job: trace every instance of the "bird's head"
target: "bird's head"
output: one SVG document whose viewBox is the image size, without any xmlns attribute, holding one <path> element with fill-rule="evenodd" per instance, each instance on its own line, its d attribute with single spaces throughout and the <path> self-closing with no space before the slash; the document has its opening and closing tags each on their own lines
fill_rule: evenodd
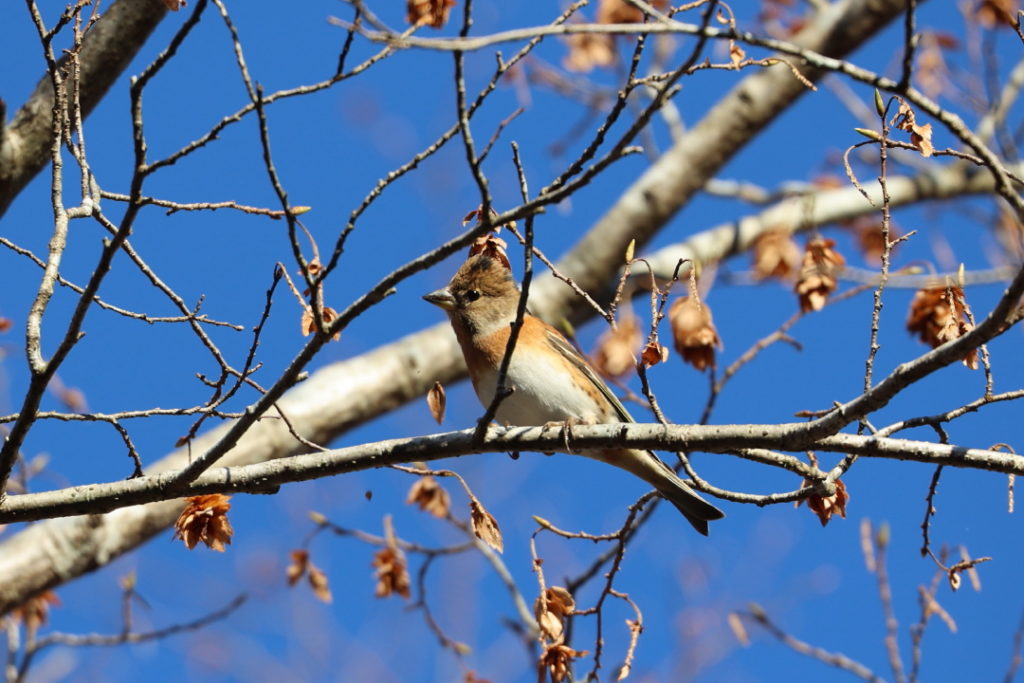
<svg viewBox="0 0 1024 683">
<path fill-rule="evenodd" d="M 519 297 L 519 291 L 509 268 L 499 261 L 486 254 L 479 254 L 470 258 L 460 267 L 447 286 L 423 296 L 425 300 L 446 310 L 453 321 L 464 324 L 469 332 L 474 334 L 493 331 L 499 326 L 509 324 L 514 320 Z"/>
</svg>

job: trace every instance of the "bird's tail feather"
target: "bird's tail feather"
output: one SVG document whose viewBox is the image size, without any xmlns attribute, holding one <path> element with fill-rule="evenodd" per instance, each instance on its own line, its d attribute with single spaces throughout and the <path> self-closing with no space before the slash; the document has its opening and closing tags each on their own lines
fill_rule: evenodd
<svg viewBox="0 0 1024 683">
<path fill-rule="evenodd" d="M 708 522 L 723 518 L 725 513 L 702 498 L 667 465 L 652 452 L 648 451 L 628 449 L 607 449 L 584 452 L 588 456 L 593 457 L 631 472 L 649 483 L 665 498 L 676 507 L 699 533 L 708 536 Z"/>
<path fill-rule="evenodd" d="M 663 463 L 665 474 L 655 485 L 660 494 L 676 507 L 696 530 L 703 535 L 708 536 L 708 522 L 723 518 L 724 512 L 701 497 L 669 467 Z"/>
</svg>

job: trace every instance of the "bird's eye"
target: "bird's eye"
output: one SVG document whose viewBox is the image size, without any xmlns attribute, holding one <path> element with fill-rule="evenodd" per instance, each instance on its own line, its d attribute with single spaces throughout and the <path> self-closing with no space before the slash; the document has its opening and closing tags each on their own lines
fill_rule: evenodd
<svg viewBox="0 0 1024 683">
<path fill-rule="evenodd" d="M 466 292 L 465 297 L 468 302 L 473 302 L 479 299 L 481 295 L 480 291 L 475 289 L 471 289 Z"/>
</svg>

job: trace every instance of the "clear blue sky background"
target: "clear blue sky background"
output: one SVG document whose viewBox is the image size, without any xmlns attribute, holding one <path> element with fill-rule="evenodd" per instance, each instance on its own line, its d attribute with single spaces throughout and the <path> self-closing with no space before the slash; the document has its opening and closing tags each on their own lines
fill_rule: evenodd
<svg viewBox="0 0 1024 683">
<path fill-rule="evenodd" d="M 454 681 L 461 667 L 400 599 L 374 599 L 370 546 L 324 535 L 312 544 L 313 559 L 330 577 L 335 603 L 323 606 L 307 590 L 284 585 L 288 554 L 312 527 L 306 513 L 317 510 L 339 525 L 380 533 L 382 516 L 391 513 L 401 537 L 431 546 L 458 538 L 441 523 L 403 504 L 411 476 L 376 470 L 284 487 L 278 496 L 235 496 L 231 516 L 237 534 L 226 554 L 187 550 L 168 533 L 105 570 L 63 586 L 52 626 L 65 631 L 119 631 L 119 578 L 134 570 L 150 609 L 136 609 L 141 630 L 196 618 L 246 591 L 251 600 L 232 617 L 204 630 L 141 646 L 48 651 L 36 665 L 37 680 L 241 680 Z M 908 626 L 919 618 L 917 587 L 932 580 L 935 565 L 918 554 L 930 466 L 864 459 L 844 478 L 852 494 L 848 517 L 823 528 L 809 511 L 786 505 L 763 509 L 730 504 L 709 539 L 699 537 L 669 509 L 661 509 L 630 548 L 617 586 L 637 600 L 646 619 L 631 680 L 763 681 L 842 678 L 846 675 L 793 653 L 755 629 L 749 649 L 738 645 L 726 626 L 725 615 L 755 600 L 786 630 L 823 648 L 843 652 L 889 678 L 875 576 L 866 572 L 858 541 L 861 518 L 892 525 L 890 568 L 902 653 L 909 662 Z M 314 207 L 303 219 L 325 248 L 378 179 L 427 145 L 453 121 L 452 59 L 448 54 L 407 51 L 324 93 L 277 103 L 269 111 L 274 159 L 293 203 Z M 1005 476 L 946 470 L 931 538 L 996 558 L 980 568 L 984 590 L 941 588 L 937 598 L 958 622 L 957 635 L 933 620 L 924 639 L 924 680 L 991 680 L 1004 674 L 1022 610 L 1020 520 L 1006 511 Z M 291 260 L 284 223 L 227 211 L 171 215 L 152 207 L 144 212 L 131 239 L 141 255 L 189 302 L 205 295 L 204 311 L 213 318 L 255 325 L 276 262 Z M 502 525 L 508 566 L 530 600 L 536 592 L 528 545 L 535 513 L 569 529 L 612 531 L 645 486 L 617 470 L 577 457 L 493 454 L 452 462 Z M 869 293 L 808 317 L 791 332 L 804 347 L 772 346 L 727 386 L 712 422 L 777 422 L 851 398 L 861 391 L 871 309 Z M 87 335 L 59 374 L 66 385 L 82 389 L 93 411 L 194 405 L 207 394 L 194 375 L 216 369 L 184 326 L 149 326 L 94 309 L 85 326 Z M 457 141 L 387 191 L 359 223 L 338 272 L 327 286 L 327 303 L 341 309 L 385 274 L 461 230 L 460 218 L 480 201 Z M 174 151 L 247 102 L 224 25 L 212 7 L 174 60 L 147 91 L 145 116 L 151 159 Z M 431 603 L 448 635 L 473 647 L 466 665 L 492 681 L 534 681 L 533 668 L 501 617 L 514 614 L 506 592 L 482 557 L 470 555 L 438 560 L 428 578 Z M 269 91 L 324 79 L 332 73 L 345 33 L 325 20 L 348 11 L 340 2 L 279 4 L 232 3 L 252 76 Z M 806 96 L 730 163 L 721 176 L 775 187 L 842 171 L 836 160 L 861 125 L 824 86 Z M 540 87 L 502 87 L 473 123 L 478 142 L 521 104 L 527 111 L 509 126 L 486 166 L 499 209 L 519 199 L 507 142 L 519 141 L 532 189 L 542 187 L 567 161 L 548 152 L 584 114 L 581 107 Z M 182 202 L 227 200 L 278 208 L 261 162 L 255 117 L 227 128 L 216 142 L 151 179 L 145 193 Z M 927 259 L 941 269 L 989 267 L 1000 250 L 981 219 L 994 211 L 987 198 L 956 207 L 939 203 L 894 213 L 898 225 L 919 234 L 896 255 L 896 265 Z M 24 451 L 51 457 L 35 489 L 122 478 L 131 472 L 120 438 L 107 425 L 37 424 Z M 141 72 L 185 19 L 190 8 L 169 16 L 86 124 L 89 158 L 103 188 L 126 193 L 132 160 L 126 77 Z M 419 295 L 446 282 L 462 255 L 401 284 L 397 293 L 359 319 L 317 358 L 311 369 L 363 352 L 442 319 Z M 797 302 L 784 285 L 728 286 L 722 276 L 710 295 L 728 363 L 791 315 Z M 555 258 L 575 242 L 649 162 L 636 155 L 537 220 L 537 242 Z M 0 11 L 0 95 L 12 111 L 24 101 L 45 67 L 26 8 L 9 2 Z M 984 377 L 957 364 L 929 378 L 871 419 L 875 425 L 947 409 L 981 395 Z M 0 222 L 2 235 L 43 255 L 52 225 L 47 173 L 24 191 Z M 662 406 L 677 423 L 699 419 L 708 380 L 675 358 L 651 372 Z M 269 383 L 301 346 L 298 306 L 282 287 L 260 349 L 261 379 Z M 727 488 L 763 493 L 795 489 L 795 477 L 726 456 L 696 455 L 702 475 Z M 988 407 L 948 428 L 952 442 L 981 448 L 999 442 L 1023 445 L 1019 404 Z M 903 330 L 912 290 L 887 292 L 877 376 L 925 350 Z M 757 210 L 732 201 L 699 196 L 671 221 L 652 248 Z M 0 252 L 0 315 L 23 321 L 39 279 L 37 268 L 9 251 Z M 122 257 L 100 293 L 118 305 L 155 314 L 174 313 Z M 556 3 L 477 3 L 475 34 L 547 22 L 558 10 Z M 343 445 L 438 431 L 421 401 L 345 435 Z M 26 383 L 22 328 L 0 337 L 0 414 L 16 410 Z M 704 71 L 685 80 L 676 104 L 692 125 L 743 73 Z M 104 235 L 95 223 L 75 222 L 62 273 L 78 283 L 89 277 Z M 190 422 L 164 417 L 128 425 L 147 463 L 170 451 Z M 584 568 L 598 548 L 544 537 L 540 545 L 549 584 Z M 997 392 L 1022 386 L 1019 329 L 992 344 Z M 853 57 L 865 67 L 894 74 L 902 28 L 894 25 Z M 605 620 L 608 666 L 622 660 L 631 613 L 613 602 Z M 467 384 L 449 387 L 448 429 L 468 427 L 482 412 Z M 918 25 L 964 36 L 963 21 L 951 2 L 922 6 Z M 43 336 L 50 350 L 75 299 L 60 290 L 48 312 Z M 494 66 L 487 51 L 468 56 L 469 92 L 482 86 Z M 249 334 L 217 330 L 215 339 L 238 365 L 248 347 Z M 976 314 L 985 314 L 1001 289 L 991 285 L 967 291 Z M 1004 69 L 1021 55 L 1017 39 L 1005 32 L 994 44 Z M 390 25 L 403 25 L 400 2 L 373 3 Z M 558 66 L 565 46 L 551 39 L 534 54 Z M 865 265 L 846 235 L 831 229 L 852 264 Z M 590 649 L 593 618 L 580 618 L 578 645 Z M 738 3 L 741 28 L 751 25 L 754 3 Z M 592 324 L 579 331 L 587 349 L 602 328 Z M 357 38 L 350 65 L 373 51 Z M 936 147 L 956 146 L 951 135 L 937 128 Z M 953 262 L 935 256 L 943 239 L 952 247 Z M 954 65 L 970 64 L 963 47 L 948 56 Z M 722 272 L 747 270 L 745 258 L 723 265 Z M 47 2 L 45 17 L 52 23 L 63 5 Z M 943 103 L 976 120 L 954 97 Z M 587 607 L 597 593 L 591 589 L 576 597 Z M 613 74 L 597 73 L 597 82 L 614 85 Z M 659 123 L 655 136 L 662 148 L 668 139 Z M 853 88 L 870 107 L 871 91 Z M 720 44 L 711 57 L 728 60 Z"/>
</svg>

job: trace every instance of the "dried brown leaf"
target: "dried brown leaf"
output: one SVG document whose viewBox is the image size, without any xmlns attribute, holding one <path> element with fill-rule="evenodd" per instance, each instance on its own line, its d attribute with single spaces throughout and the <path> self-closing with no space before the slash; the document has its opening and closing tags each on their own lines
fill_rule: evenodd
<svg viewBox="0 0 1024 683">
<path fill-rule="evenodd" d="M 29 599 L 25 602 L 11 610 L 11 615 L 15 622 L 23 623 L 27 632 L 35 633 L 39 627 L 47 623 L 50 606 L 59 606 L 61 602 L 57 595 L 51 591 L 47 590 Z"/>
<path fill-rule="evenodd" d="M 290 552 L 291 562 L 286 569 L 286 575 L 289 586 L 294 586 L 302 576 L 306 573 L 308 566 L 309 554 L 307 550 L 301 549 L 297 549 Z"/>
<path fill-rule="evenodd" d="M 675 300 L 669 310 L 669 319 L 673 335 L 674 345 L 684 360 L 702 372 L 709 367 L 715 368 L 715 349 L 721 350 L 723 346 L 713 322 L 711 311 L 707 304 L 692 296 L 686 296 Z"/>
<path fill-rule="evenodd" d="M 735 612 L 730 612 L 727 617 L 727 622 L 731 630 L 739 643 L 744 647 L 749 647 L 750 643 L 749 635 L 740 615 Z"/>
<path fill-rule="evenodd" d="M 503 539 L 497 521 L 482 505 L 477 498 L 472 497 L 470 501 L 471 515 L 471 523 L 474 534 L 481 540 L 499 553 L 503 552 Z"/>
<path fill-rule="evenodd" d="M 411 26 L 426 25 L 436 29 L 442 28 L 447 22 L 451 8 L 455 6 L 455 0 L 407 0 L 407 21 Z"/>
<path fill-rule="evenodd" d="M 734 42 L 730 40 L 729 49 L 730 60 L 734 68 L 739 68 L 746 56 L 745 51 L 738 45 Z"/>
<path fill-rule="evenodd" d="M 668 348 L 652 340 L 646 345 L 641 353 L 641 360 L 646 367 L 651 367 L 659 363 L 666 362 L 669 357 L 669 352 Z"/>
<path fill-rule="evenodd" d="M 778 229 L 768 231 L 760 235 L 753 244 L 752 255 L 752 266 L 755 278 L 760 280 L 768 278 L 789 279 L 795 275 L 801 263 L 801 253 L 799 247 L 788 230 Z"/>
<path fill-rule="evenodd" d="M 569 71 L 584 73 L 591 71 L 594 67 L 605 67 L 612 66 L 615 62 L 616 52 L 613 40 L 610 35 L 597 33 L 593 34 L 580 33 L 568 35 L 567 40 L 569 51 L 563 60 L 563 67 Z"/>
<path fill-rule="evenodd" d="M 315 597 L 323 603 L 330 604 L 333 598 L 329 587 L 329 583 L 326 575 L 321 569 L 310 563 L 308 574 L 308 580 Z"/>
<path fill-rule="evenodd" d="M 411 486 L 405 503 L 418 505 L 420 509 L 436 517 L 444 519 L 448 516 L 450 509 L 450 497 L 448 493 L 433 476 L 425 475 L 418 478 Z"/>
<path fill-rule="evenodd" d="M 444 387 L 436 380 L 433 386 L 428 392 L 427 397 L 428 407 L 432 416 L 439 425 L 443 422 L 446 405 L 446 395 Z"/>
<path fill-rule="evenodd" d="M 806 243 L 801 272 L 794 288 L 798 295 L 802 313 L 821 310 L 825 305 L 830 294 L 838 287 L 837 274 L 845 264 L 845 258 L 831 248 L 835 246 L 834 240 L 817 237 Z"/>
<path fill-rule="evenodd" d="M 494 233 L 489 233 L 476 239 L 471 246 L 467 259 L 479 254 L 484 254 L 500 262 L 511 271 L 511 265 L 506 253 L 507 243 Z"/>
<path fill-rule="evenodd" d="M 586 656 L 588 651 L 577 651 L 563 644 L 556 643 L 545 647 L 540 659 L 541 667 L 548 670 L 552 683 L 562 683 L 570 674 L 570 668 L 574 659 Z"/>
<path fill-rule="evenodd" d="M 544 594 L 535 601 L 534 609 L 542 634 L 551 641 L 558 641 L 562 638 L 564 631 L 564 619 L 575 611 L 575 602 L 570 592 L 565 588 L 558 586 L 553 586 L 545 589 Z"/>
<path fill-rule="evenodd" d="M 594 367 L 603 375 L 610 378 L 618 378 L 624 376 L 635 367 L 635 354 L 640 347 L 643 341 L 639 320 L 632 313 L 624 312 L 615 329 L 609 329 L 600 336 L 592 356 Z"/>
<path fill-rule="evenodd" d="M 231 544 L 233 529 L 227 517 L 227 513 L 231 506 L 229 502 L 230 497 L 222 494 L 207 494 L 188 498 L 184 508 L 175 524 L 174 538 L 180 538 L 191 551 L 200 541 L 213 550 L 223 553 L 226 544 Z"/>
<path fill-rule="evenodd" d="M 841 518 L 846 518 L 846 506 L 850 498 L 843 480 L 835 480 L 835 493 L 830 496 L 811 495 L 806 500 L 809 508 L 817 515 L 822 526 L 826 526 L 834 514 L 838 513 Z M 812 481 L 804 480 L 804 486 L 812 485 Z M 798 501 L 797 506 L 803 501 Z"/>
<path fill-rule="evenodd" d="M 972 12 L 968 16 L 987 29 L 992 29 L 1000 27 L 1012 27 L 1016 25 L 1016 18 L 1019 6 L 1018 0 L 976 0 Z"/>
<path fill-rule="evenodd" d="M 853 222 L 852 227 L 856 237 L 856 241 L 866 261 L 879 266 L 885 247 L 885 240 L 883 232 L 883 223 L 879 220 L 866 217 Z M 889 227 L 889 240 L 891 244 L 899 238 L 901 232 L 894 223 L 890 222 Z"/>
<path fill-rule="evenodd" d="M 921 341 L 934 348 L 965 335 L 973 329 L 968 316 L 969 308 L 962 288 L 957 286 L 942 286 L 926 287 L 917 291 L 911 304 L 906 325 L 908 332 L 917 335 Z M 970 369 L 978 369 L 978 349 L 970 349 L 961 361 Z"/>
<path fill-rule="evenodd" d="M 372 566 L 376 568 L 377 585 L 374 593 L 378 598 L 387 597 L 396 593 L 407 599 L 410 597 L 410 582 L 405 555 L 398 546 L 397 538 L 390 515 L 385 515 L 384 524 L 386 546 L 374 554 Z"/>
<path fill-rule="evenodd" d="M 303 310 L 301 321 L 303 336 L 307 336 L 318 331 L 311 307 L 306 306 Z M 337 312 L 332 308 L 328 306 L 323 306 L 322 311 L 322 317 L 325 325 L 329 325 L 337 316 Z M 340 330 L 331 337 L 335 341 L 339 341 L 341 334 Z"/>
<path fill-rule="evenodd" d="M 901 99 L 899 109 L 892 122 L 895 127 L 910 133 L 911 143 L 925 157 L 929 157 L 935 152 L 931 141 L 932 133 L 931 123 L 922 125 L 917 123 L 915 114 L 910 106 Z"/>
</svg>

